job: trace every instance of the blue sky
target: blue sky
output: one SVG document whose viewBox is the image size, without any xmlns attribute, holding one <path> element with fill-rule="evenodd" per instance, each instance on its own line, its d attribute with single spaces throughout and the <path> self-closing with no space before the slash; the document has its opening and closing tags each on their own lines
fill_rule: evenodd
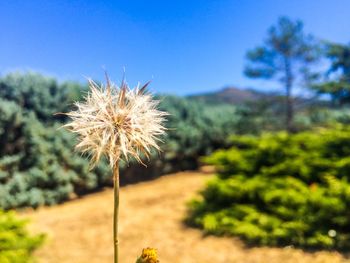
<svg viewBox="0 0 350 263">
<path fill-rule="evenodd" d="M 298 18 L 304 21 L 306 31 L 312 33 L 319 38 L 342 43 L 350 43 L 350 0 L 219 0 L 155 1 L 149 0 L 83 1 L 5 0 L 0 2 L 0 75 L 15 70 L 33 70 L 52 75 L 62 80 L 74 80 L 85 82 L 84 75 L 98 80 L 103 78 L 103 68 L 106 68 L 113 80 L 120 81 L 125 66 L 127 80 L 131 85 L 153 79 L 152 88 L 153 92 L 171 93 L 183 95 L 207 91 L 213 91 L 228 85 L 243 87 L 254 87 L 262 89 L 274 84 L 249 79 L 243 76 L 244 58 L 246 50 L 260 44 L 266 35 L 267 28 L 275 22 L 280 15 L 287 15 L 294 19 Z"/>
</svg>

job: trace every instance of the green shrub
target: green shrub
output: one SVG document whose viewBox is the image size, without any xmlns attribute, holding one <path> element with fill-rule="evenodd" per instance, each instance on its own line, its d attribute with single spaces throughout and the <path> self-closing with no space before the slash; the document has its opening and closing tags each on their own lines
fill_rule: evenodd
<svg viewBox="0 0 350 263">
<path fill-rule="evenodd" d="M 228 145 L 228 137 L 236 127 L 237 117 L 235 107 L 224 104 L 212 105 L 184 98 L 173 96 L 164 96 L 160 98 L 161 101 L 160 108 L 169 113 L 168 119 L 166 124 L 168 129 L 162 148 L 162 152 L 161 161 L 168 166 L 168 170 L 164 170 L 164 172 L 169 172 L 181 170 L 196 169 L 199 163 L 199 157 L 210 154 L 217 149 Z"/>
<path fill-rule="evenodd" d="M 219 235 L 232 235 L 240 237 L 250 244 L 281 246 L 290 245 L 313 248 L 317 247 L 326 248 L 347 249 L 350 245 L 350 127 L 339 127 L 332 129 L 323 129 L 291 135 L 285 133 L 265 134 L 259 137 L 245 136 L 232 138 L 232 148 L 225 150 L 220 150 L 205 159 L 207 163 L 216 165 L 219 174 L 211 181 L 201 193 L 202 198 L 191 203 L 188 222 L 193 225 L 202 228 L 207 232 Z"/>
<path fill-rule="evenodd" d="M 21 107 L 23 111 L 33 111 L 38 119 L 45 122 L 60 121 L 67 119 L 64 115 L 53 115 L 59 112 L 67 112 L 73 102 L 80 99 L 83 91 L 87 89 L 87 87 L 73 82 L 58 83 L 55 79 L 35 73 L 28 73 L 24 74 L 20 73 L 12 73 L 0 78 L 0 98 L 14 102 Z"/>
<path fill-rule="evenodd" d="M 42 235 L 33 236 L 28 233 L 26 229 L 26 221 L 24 220 L 17 219 L 14 212 L 4 212 L 0 210 L 0 263 L 26 263 L 33 262 L 32 252 L 41 245 L 45 237 Z"/>
<path fill-rule="evenodd" d="M 32 73 L 25 74 L 13 73 L 0 79 L 0 208 L 7 209 L 28 206 L 35 207 L 56 204 L 77 195 L 81 195 L 111 184 L 110 170 L 105 162 L 100 163 L 94 170 L 90 171 L 88 162 L 86 157 L 74 152 L 75 136 L 63 129 L 58 129 L 66 122 L 66 117 L 55 113 L 69 111 L 74 101 L 82 97 L 86 87 L 75 83 L 58 83 L 56 80 Z M 196 169 L 199 163 L 197 157 L 210 153 L 217 148 L 225 146 L 228 136 L 234 128 L 236 122 L 235 117 L 235 107 L 228 105 L 210 105 L 174 96 L 160 96 L 161 108 L 171 114 L 167 123 L 169 130 L 162 145 L 162 154 L 154 153 L 152 159 L 146 162 L 148 167 L 147 172 L 144 166 L 133 163 L 122 165 L 121 183 L 124 184 L 153 178 L 166 173 L 187 169 Z"/>
<path fill-rule="evenodd" d="M 93 172 L 89 170 L 88 161 L 72 151 L 75 138 L 65 130 L 59 129 L 59 124 L 52 125 L 48 125 L 38 120 L 34 112 L 22 110 L 16 103 L 0 99 L 0 143 L 2 146 L 0 149 L 0 207 L 7 209 L 18 207 L 28 206 L 37 207 L 41 205 L 48 205 L 55 204 L 69 198 L 73 193 L 80 194 L 96 188 L 109 182 L 109 173 L 107 167 L 102 164 L 97 167 Z"/>
</svg>

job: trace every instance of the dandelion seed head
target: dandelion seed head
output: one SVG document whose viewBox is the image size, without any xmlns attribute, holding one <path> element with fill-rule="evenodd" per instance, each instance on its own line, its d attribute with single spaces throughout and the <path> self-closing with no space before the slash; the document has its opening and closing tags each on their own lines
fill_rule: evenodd
<svg viewBox="0 0 350 263">
<path fill-rule="evenodd" d="M 110 82 L 107 76 L 107 82 L 105 86 L 96 84 L 93 80 L 89 80 L 89 86 L 90 90 L 82 102 L 75 102 L 76 109 L 66 114 L 70 117 L 72 121 L 64 126 L 78 135 L 78 142 L 76 149 L 83 152 L 88 152 L 91 156 L 91 165 L 93 168 L 104 154 L 107 157 L 112 167 L 121 159 L 128 161 L 130 156 L 134 158 L 142 164 L 141 155 L 144 155 L 149 158 L 152 148 L 160 150 L 158 143 L 160 140 L 160 136 L 164 134 L 166 129 L 163 125 L 167 113 L 157 109 L 159 101 L 153 99 L 152 95 L 144 90 L 148 83 L 141 88 L 138 86 L 131 90 L 124 80 L 120 87 Z"/>
</svg>

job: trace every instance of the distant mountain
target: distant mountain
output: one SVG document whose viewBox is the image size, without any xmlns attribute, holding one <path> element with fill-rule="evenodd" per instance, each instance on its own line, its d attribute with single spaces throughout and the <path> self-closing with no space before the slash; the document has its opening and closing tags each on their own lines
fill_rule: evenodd
<svg viewBox="0 0 350 263">
<path fill-rule="evenodd" d="M 194 100 L 212 104 L 225 103 L 236 105 L 239 105 L 247 103 L 251 105 L 255 102 L 259 102 L 263 105 L 284 105 L 285 101 L 285 98 L 283 94 L 276 92 L 265 92 L 259 91 L 252 89 L 244 89 L 233 87 L 227 87 L 215 92 L 197 94 L 188 96 L 188 98 Z M 298 110 L 312 106 L 328 106 L 329 102 L 326 100 L 321 100 L 317 97 L 308 98 L 298 97 L 294 97 L 294 106 L 296 110 Z"/>
<path fill-rule="evenodd" d="M 246 102 L 251 102 L 263 99 L 269 97 L 275 97 L 276 94 L 265 93 L 250 89 L 242 89 L 234 87 L 226 87 L 221 90 L 214 92 L 199 94 L 187 96 L 190 97 L 188 98 L 209 103 L 223 103 L 221 102 L 232 104 L 242 104 Z"/>
</svg>

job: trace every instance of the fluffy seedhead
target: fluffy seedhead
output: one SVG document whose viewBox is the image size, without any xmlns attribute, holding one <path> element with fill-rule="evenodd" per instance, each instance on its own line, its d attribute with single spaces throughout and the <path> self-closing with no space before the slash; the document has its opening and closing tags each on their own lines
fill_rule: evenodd
<svg viewBox="0 0 350 263">
<path fill-rule="evenodd" d="M 91 156 L 91 167 L 95 166 L 102 155 L 106 155 L 112 167 L 121 159 L 128 161 L 130 155 L 142 164 L 141 155 L 149 157 L 152 148 L 159 150 L 158 142 L 160 137 L 165 131 L 163 124 L 167 113 L 157 110 L 159 101 L 155 100 L 146 90 L 148 83 L 141 88 L 138 86 L 133 89 L 129 88 L 124 80 L 120 87 L 111 83 L 107 77 L 106 85 L 99 85 L 89 79 L 89 85 L 90 89 L 84 101 L 75 103 L 76 109 L 66 114 L 73 120 L 64 126 L 78 135 L 79 142 L 75 148 L 83 152 L 88 152 Z"/>
</svg>

